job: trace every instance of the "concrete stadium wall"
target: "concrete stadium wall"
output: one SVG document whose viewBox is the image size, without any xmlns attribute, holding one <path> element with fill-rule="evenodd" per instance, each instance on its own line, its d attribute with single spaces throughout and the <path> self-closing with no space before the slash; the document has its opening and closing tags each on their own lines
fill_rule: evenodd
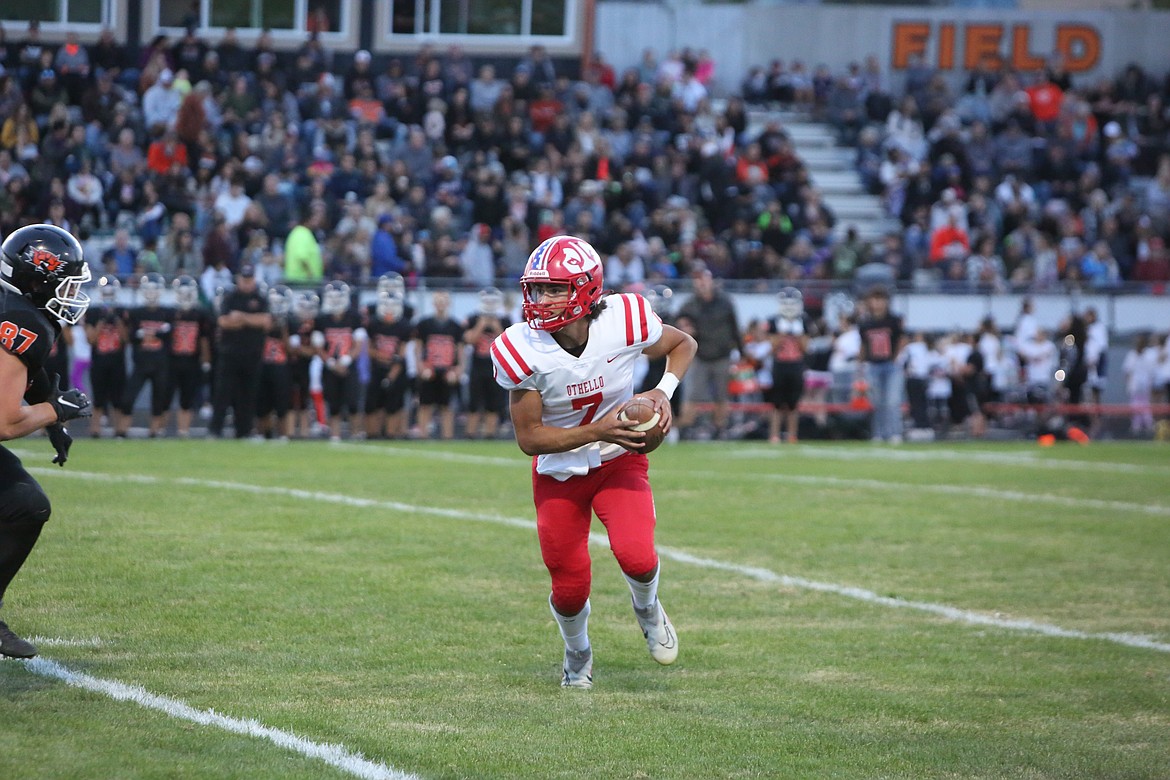
<svg viewBox="0 0 1170 780">
<path fill-rule="evenodd" d="M 1170 66 L 1165 42 L 1170 38 L 1170 13 L 1157 11 L 1045 10 L 1023 11 L 907 7 L 865 8 L 841 6 L 768 5 L 720 6 L 689 4 L 676 8 L 665 2 L 602 2 L 598 4 L 596 46 L 617 69 L 637 64 L 644 48 L 653 47 L 661 57 L 668 50 L 685 47 L 710 50 L 716 63 L 716 82 L 721 92 L 735 91 L 748 67 L 775 59 L 802 59 L 810 69 L 823 62 L 839 73 L 849 62 L 857 61 L 875 53 L 896 86 L 908 52 L 921 50 L 926 61 L 959 79 L 969 59 L 987 52 L 1022 70 L 1030 70 L 1060 47 L 1064 49 L 1072 71 L 1091 79 L 1114 76 L 1133 61 L 1161 76 Z"/>
</svg>

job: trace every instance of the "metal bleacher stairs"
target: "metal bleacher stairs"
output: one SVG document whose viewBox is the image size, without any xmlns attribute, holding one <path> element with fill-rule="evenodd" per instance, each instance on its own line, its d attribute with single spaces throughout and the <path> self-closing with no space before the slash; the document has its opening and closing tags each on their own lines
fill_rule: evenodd
<svg viewBox="0 0 1170 780">
<path fill-rule="evenodd" d="M 855 226 L 861 239 L 868 242 L 877 241 L 889 231 L 898 229 L 897 221 L 887 216 L 879 198 L 867 192 L 854 168 L 855 149 L 838 146 L 836 133 L 830 124 L 814 120 L 808 112 L 768 109 L 757 107 L 749 110 L 746 134 L 750 137 L 757 135 L 771 122 L 776 121 L 791 138 L 797 153 L 808 169 L 813 182 L 822 194 L 823 200 L 837 217 L 835 232 L 841 236 L 849 226 Z"/>
</svg>

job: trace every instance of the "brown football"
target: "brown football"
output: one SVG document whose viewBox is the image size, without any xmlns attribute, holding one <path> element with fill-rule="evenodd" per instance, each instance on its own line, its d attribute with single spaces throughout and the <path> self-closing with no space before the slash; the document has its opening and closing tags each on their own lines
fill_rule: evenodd
<svg viewBox="0 0 1170 780">
<path fill-rule="evenodd" d="M 646 454 L 656 449 L 664 441 L 665 434 L 660 424 L 660 416 L 654 409 L 652 402 L 644 396 L 635 395 L 619 409 L 619 418 L 623 420 L 632 420 L 641 424 L 634 428 L 647 434 L 644 440 L 645 447 L 636 451 Z"/>
</svg>

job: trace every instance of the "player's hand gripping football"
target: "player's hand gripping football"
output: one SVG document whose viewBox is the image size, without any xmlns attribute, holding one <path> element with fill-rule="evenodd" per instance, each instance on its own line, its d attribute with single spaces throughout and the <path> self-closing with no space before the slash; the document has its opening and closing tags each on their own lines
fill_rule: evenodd
<svg viewBox="0 0 1170 780">
<path fill-rule="evenodd" d="M 67 429 L 60 422 L 46 427 L 50 441 L 56 452 L 56 456 L 51 462 L 63 467 L 67 460 L 68 456 L 73 440 Z"/>
<path fill-rule="evenodd" d="M 93 411 L 91 402 L 85 393 L 76 388 L 65 390 L 59 389 L 60 374 L 54 374 L 50 381 L 50 392 L 47 400 L 53 407 L 57 416 L 57 422 L 61 423 L 81 417 L 91 417 Z"/>
<path fill-rule="evenodd" d="M 671 403 L 665 392 L 657 388 L 652 389 L 640 394 L 641 395 L 653 401 L 654 410 L 660 415 L 659 427 L 661 428 L 664 435 L 670 432 L 672 425 L 673 415 Z"/>
<path fill-rule="evenodd" d="M 619 418 L 620 409 L 616 409 L 593 423 L 599 440 L 614 443 L 634 452 L 640 451 L 644 446 L 645 432 L 632 430 L 639 424 L 636 420 L 623 420 Z"/>
</svg>

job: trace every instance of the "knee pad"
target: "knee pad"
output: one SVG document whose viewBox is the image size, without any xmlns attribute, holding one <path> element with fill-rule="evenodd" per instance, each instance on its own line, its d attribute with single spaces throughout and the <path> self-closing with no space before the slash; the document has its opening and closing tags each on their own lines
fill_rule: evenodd
<svg viewBox="0 0 1170 780">
<path fill-rule="evenodd" d="M 654 570 L 658 563 L 658 556 L 652 542 L 645 545 L 632 545 L 621 549 L 614 547 L 612 551 L 623 573 L 632 577 L 639 577 Z"/>
<path fill-rule="evenodd" d="M 16 482 L 0 493 L 0 524 L 17 525 L 42 524 L 48 521 L 51 514 L 51 505 L 48 497 L 36 482 Z"/>
<path fill-rule="evenodd" d="M 562 570 L 552 573 L 552 600 L 565 615 L 574 615 L 583 609 L 590 596 L 591 584 L 591 572 L 587 566 L 583 571 L 579 570 L 572 571 Z"/>
</svg>

